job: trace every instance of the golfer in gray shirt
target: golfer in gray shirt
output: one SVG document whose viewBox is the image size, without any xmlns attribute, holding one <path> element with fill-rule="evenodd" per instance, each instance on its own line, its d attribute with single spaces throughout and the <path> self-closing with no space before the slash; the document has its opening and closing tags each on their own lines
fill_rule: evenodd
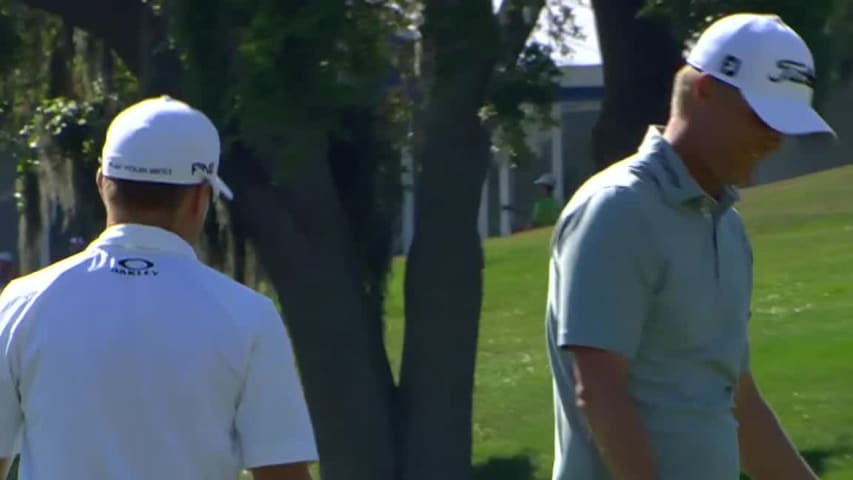
<svg viewBox="0 0 853 480">
<path fill-rule="evenodd" d="M 556 227 L 553 239 L 547 314 L 547 337 L 554 388 L 555 418 L 555 480 L 736 480 L 743 470 L 755 480 L 804 480 L 817 478 L 797 452 L 759 392 L 750 373 L 748 326 L 752 288 L 752 253 L 744 226 L 733 205 L 739 199 L 733 185 L 747 184 L 756 165 L 778 148 L 784 135 L 834 134 L 811 106 L 815 76 L 812 56 L 804 41 L 775 15 L 739 14 L 720 19 L 703 33 L 675 80 L 670 120 L 665 127 L 652 126 L 637 153 L 591 178 L 569 201 Z"/>
</svg>

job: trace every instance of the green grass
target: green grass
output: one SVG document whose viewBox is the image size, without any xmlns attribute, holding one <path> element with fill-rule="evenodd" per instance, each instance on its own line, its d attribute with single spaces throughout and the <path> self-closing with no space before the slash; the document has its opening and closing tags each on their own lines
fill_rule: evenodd
<svg viewBox="0 0 853 480">
<path fill-rule="evenodd" d="M 763 391 L 801 451 L 826 480 L 853 480 L 853 315 L 853 168 L 841 168 L 801 178 L 746 190 L 739 205 L 752 239 L 756 265 L 752 335 L 754 373 Z M 544 339 L 544 312 L 547 281 L 548 229 L 486 242 L 485 292 L 476 382 L 474 424 L 474 454 L 480 480 L 525 480 L 549 478 L 553 445 L 551 388 Z M 387 307 L 389 323 L 389 347 L 393 362 L 398 362 L 402 329 L 402 262 L 397 261 Z"/>
</svg>

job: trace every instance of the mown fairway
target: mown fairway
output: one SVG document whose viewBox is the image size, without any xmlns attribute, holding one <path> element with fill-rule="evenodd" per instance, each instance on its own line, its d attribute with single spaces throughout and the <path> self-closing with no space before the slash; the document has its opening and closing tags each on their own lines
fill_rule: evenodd
<svg viewBox="0 0 853 480">
<path fill-rule="evenodd" d="M 756 264 L 756 276 L 752 330 L 753 368 L 760 385 L 798 445 L 825 480 L 853 480 L 853 168 L 844 168 L 744 191 L 739 208 L 745 218 L 752 237 Z M 475 398 L 475 446 L 476 480 L 539 480 L 548 478 L 552 453 L 552 400 L 543 332 L 549 231 L 542 230 L 486 242 L 485 292 Z M 402 262 L 397 262 L 388 303 L 389 341 L 392 358 L 398 361 L 402 328 Z"/>
</svg>

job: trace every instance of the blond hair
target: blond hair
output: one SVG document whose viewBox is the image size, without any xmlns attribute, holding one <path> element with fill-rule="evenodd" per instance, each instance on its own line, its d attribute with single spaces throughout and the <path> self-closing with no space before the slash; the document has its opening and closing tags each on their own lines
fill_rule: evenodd
<svg viewBox="0 0 853 480">
<path fill-rule="evenodd" d="M 671 108 L 673 116 L 683 115 L 689 107 L 692 91 L 696 81 L 701 77 L 701 73 L 690 65 L 686 65 L 677 72 L 674 79 L 671 104 Z"/>
</svg>

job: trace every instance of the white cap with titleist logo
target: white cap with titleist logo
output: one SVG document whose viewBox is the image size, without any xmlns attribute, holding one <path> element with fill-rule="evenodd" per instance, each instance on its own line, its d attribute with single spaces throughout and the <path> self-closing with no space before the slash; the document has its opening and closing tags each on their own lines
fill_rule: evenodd
<svg viewBox="0 0 853 480">
<path fill-rule="evenodd" d="M 102 151 L 101 166 L 103 175 L 110 178 L 135 181 L 181 185 L 196 185 L 207 181 L 214 191 L 228 199 L 233 199 L 233 193 L 218 175 L 220 151 L 220 140 L 216 128 L 207 116 L 184 103 L 166 96 L 144 100 L 129 107 L 117 115 L 110 125 Z"/>
<path fill-rule="evenodd" d="M 802 135 L 820 133 L 835 135 L 832 129 L 812 107 L 812 102 L 816 79 L 813 56 L 804 40 L 776 15 L 741 13 L 725 17 L 715 22 L 703 32 L 687 59 L 687 63 L 697 69 L 739 89 L 745 99 L 757 115 L 774 130 L 787 135 Z"/>
</svg>

